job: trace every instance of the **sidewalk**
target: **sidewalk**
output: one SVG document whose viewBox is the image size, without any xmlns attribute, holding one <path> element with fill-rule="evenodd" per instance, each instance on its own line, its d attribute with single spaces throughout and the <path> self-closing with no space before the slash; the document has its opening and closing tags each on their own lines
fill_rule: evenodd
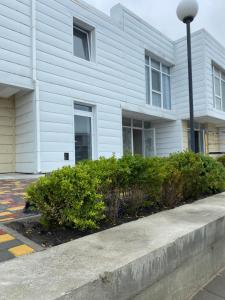
<svg viewBox="0 0 225 300">
<path fill-rule="evenodd" d="M 225 270 L 223 270 L 206 286 L 191 300 L 224 300 L 225 298 Z"/>
</svg>

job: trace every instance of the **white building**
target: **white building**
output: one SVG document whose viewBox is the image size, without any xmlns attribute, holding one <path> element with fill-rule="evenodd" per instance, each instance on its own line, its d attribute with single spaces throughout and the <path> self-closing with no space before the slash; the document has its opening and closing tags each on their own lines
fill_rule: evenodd
<svg viewBox="0 0 225 300">
<path fill-rule="evenodd" d="M 78 160 L 86 158 L 95 159 L 101 156 L 110 157 L 113 153 L 119 157 L 126 151 L 148 155 L 167 155 L 172 152 L 185 150 L 188 146 L 188 121 L 189 115 L 186 46 L 185 37 L 177 41 L 172 41 L 133 13 L 120 5 L 113 6 L 110 17 L 79 0 L 0 0 L 0 173 L 9 172 L 23 172 L 28 173 L 47 172 L 65 165 L 74 165 Z M 225 151 L 225 48 L 204 30 L 194 33 L 192 38 L 193 56 L 194 104 L 196 122 L 196 140 L 200 151 L 208 153 Z"/>
</svg>

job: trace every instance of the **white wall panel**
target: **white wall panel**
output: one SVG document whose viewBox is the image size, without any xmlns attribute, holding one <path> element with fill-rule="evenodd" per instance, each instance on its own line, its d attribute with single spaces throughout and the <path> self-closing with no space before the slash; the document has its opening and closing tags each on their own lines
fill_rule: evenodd
<svg viewBox="0 0 225 300">
<path fill-rule="evenodd" d="M 15 85 L 21 87 L 32 88 L 32 82 L 31 78 L 32 74 L 32 57 L 31 44 L 32 40 L 31 35 L 31 1 L 23 1 L 15 0 L 11 1 L 5 0 L 1 0 L 0 5 L 0 83 Z"/>
<path fill-rule="evenodd" d="M 13 99 L 0 99 L 0 173 L 10 172 L 14 172 L 15 170 L 15 104 Z"/>
<path fill-rule="evenodd" d="M 36 155 L 35 146 L 35 131 L 34 98 L 34 93 L 32 92 L 22 96 L 15 96 L 16 112 L 16 172 L 28 173 L 32 173 L 36 172 L 36 160 L 35 153 Z"/>
</svg>

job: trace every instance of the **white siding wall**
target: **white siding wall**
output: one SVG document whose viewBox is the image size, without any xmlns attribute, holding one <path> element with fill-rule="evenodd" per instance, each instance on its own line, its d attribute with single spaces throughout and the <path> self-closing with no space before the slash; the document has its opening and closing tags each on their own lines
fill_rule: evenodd
<svg viewBox="0 0 225 300">
<path fill-rule="evenodd" d="M 13 99 L 0 99 L 0 173 L 9 172 L 14 172 L 15 170 L 15 104 Z"/>
<path fill-rule="evenodd" d="M 219 152 L 220 150 L 219 130 L 216 126 L 212 124 L 208 124 L 208 152 Z"/>
<path fill-rule="evenodd" d="M 157 155 L 160 156 L 167 156 L 171 153 L 175 152 L 182 151 L 182 125 L 181 121 L 173 121 L 165 122 L 159 121 L 161 122 L 153 122 L 152 125 L 156 130 L 156 143 Z"/>
<path fill-rule="evenodd" d="M 212 66 L 212 61 L 217 64 L 222 68 L 225 70 L 225 48 L 216 41 L 210 34 L 205 31 L 204 30 L 204 35 L 206 47 L 206 94 L 208 106 L 208 112 L 209 114 L 224 120 L 225 122 L 225 112 L 222 112 L 214 109 L 213 88 Z"/>
<path fill-rule="evenodd" d="M 184 119 L 189 117 L 189 103 L 188 80 L 187 50 L 186 40 L 185 38 L 179 40 L 175 42 L 175 58 L 176 64 L 173 69 L 172 78 L 172 97 L 175 103 L 175 108 L 178 113 L 180 119 Z M 200 30 L 192 35 L 192 52 L 193 74 L 193 81 L 194 103 L 194 108 L 195 116 L 205 116 L 207 112 L 206 91 L 206 84 L 205 80 L 206 76 L 205 71 L 205 56 L 204 35 L 204 31 Z"/>
<path fill-rule="evenodd" d="M 8 84 L 17 86 L 30 88 L 32 86 L 31 75 L 32 71 L 31 66 L 31 0 L 1 0 L 0 3 L 0 83 Z"/>
<path fill-rule="evenodd" d="M 219 150 L 220 152 L 224 152 L 225 154 L 225 127 L 221 128 L 219 128 Z"/>
<path fill-rule="evenodd" d="M 136 35 L 124 32 L 107 16 L 82 2 L 67 0 L 62 1 L 58 0 L 52 1 L 38 0 L 37 7 L 37 54 L 38 78 L 40 86 L 41 154 L 41 170 L 45 172 L 66 164 L 74 164 L 74 135 L 73 112 L 73 101 L 78 101 L 96 105 L 97 113 L 97 135 L 95 139 L 97 145 L 96 156 L 109 156 L 113 153 L 119 157 L 122 153 L 122 126 L 121 107 L 122 103 L 128 103 L 139 107 L 145 105 L 145 81 L 144 54 L 145 48 L 142 41 L 138 40 Z M 96 61 L 88 62 L 73 56 L 73 16 L 96 28 Z M 157 33 L 149 26 L 149 30 L 145 38 L 145 42 L 155 53 L 159 53 L 173 63 L 173 44 L 166 38 L 160 35 L 157 42 Z M 138 21 L 136 18 L 127 13 L 127 27 L 135 29 Z M 64 152 L 70 152 L 70 161 L 64 162 Z M 140 27 L 145 26 L 140 22 Z"/>
<path fill-rule="evenodd" d="M 16 172 L 31 173 L 36 172 L 35 157 L 35 128 L 34 107 L 34 103 L 33 99 L 34 97 L 34 93 L 29 93 L 25 95 L 15 97 L 16 115 Z"/>
</svg>

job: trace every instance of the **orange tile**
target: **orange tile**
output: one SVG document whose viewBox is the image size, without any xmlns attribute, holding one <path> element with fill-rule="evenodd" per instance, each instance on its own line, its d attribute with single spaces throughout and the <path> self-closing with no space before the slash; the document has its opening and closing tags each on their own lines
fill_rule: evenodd
<svg viewBox="0 0 225 300">
<path fill-rule="evenodd" d="M 14 218 L 3 218 L 5 219 L 0 219 L 0 223 L 4 222 L 8 222 L 9 221 L 14 220 Z"/>
<path fill-rule="evenodd" d="M 12 214 L 13 213 L 9 212 L 5 211 L 6 212 L 0 212 L 0 217 L 8 216 Z"/>
<path fill-rule="evenodd" d="M 24 209 L 24 205 L 20 206 L 18 206 L 7 208 L 7 210 L 12 211 L 16 211 L 23 210 Z"/>
</svg>

